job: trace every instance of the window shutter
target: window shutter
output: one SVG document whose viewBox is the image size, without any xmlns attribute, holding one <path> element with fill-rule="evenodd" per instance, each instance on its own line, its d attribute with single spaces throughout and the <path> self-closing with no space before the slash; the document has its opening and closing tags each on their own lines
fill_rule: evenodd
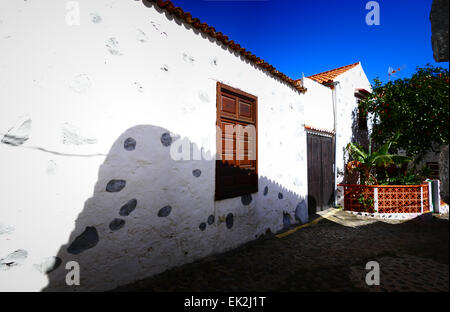
<svg viewBox="0 0 450 312">
<path fill-rule="evenodd" d="M 220 158 L 216 162 L 216 186 L 215 199 L 217 200 L 234 197 L 246 194 L 258 192 L 257 158 L 257 98 L 251 95 L 218 82 L 217 87 L 217 123 L 219 131 L 217 138 L 218 140 L 217 144 L 218 148 L 217 153 Z"/>
</svg>

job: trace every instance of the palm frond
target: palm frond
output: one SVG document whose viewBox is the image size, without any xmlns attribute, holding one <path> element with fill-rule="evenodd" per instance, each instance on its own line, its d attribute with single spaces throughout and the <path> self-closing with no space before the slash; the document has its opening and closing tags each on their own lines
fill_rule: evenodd
<svg viewBox="0 0 450 312">
<path fill-rule="evenodd" d="M 402 165 L 411 162 L 413 159 L 411 157 L 400 155 L 390 155 L 394 163 L 397 164 Z"/>
<path fill-rule="evenodd" d="M 373 155 L 370 160 L 371 161 L 371 165 L 383 167 L 390 164 L 394 163 L 391 157 L 390 156 L 392 155 Z"/>
<path fill-rule="evenodd" d="M 367 158 L 368 155 L 361 146 L 355 143 L 350 143 L 347 145 L 347 149 L 352 157 L 356 160 L 360 161 L 361 162 L 365 162 Z"/>
</svg>

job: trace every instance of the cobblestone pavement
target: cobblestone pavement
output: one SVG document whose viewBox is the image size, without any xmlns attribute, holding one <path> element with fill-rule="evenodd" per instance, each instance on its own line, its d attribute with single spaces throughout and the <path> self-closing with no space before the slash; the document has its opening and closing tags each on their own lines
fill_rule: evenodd
<svg viewBox="0 0 450 312">
<path fill-rule="evenodd" d="M 449 291 L 449 225 L 448 216 L 424 216 L 409 221 L 377 220 L 352 215 L 343 211 L 335 211 L 334 215 L 321 220 L 316 224 L 305 227 L 283 238 L 278 238 L 270 234 L 231 251 L 172 269 L 150 278 L 117 288 L 116 291 L 199 291 L 203 292 L 220 291 L 287 291 L 291 292 L 312 291 L 386 291 L 390 292 L 415 291 Z M 380 286 L 367 286 L 364 279 L 369 271 L 365 269 L 367 261 L 378 261 L 380 268 Z"/>
</svg>

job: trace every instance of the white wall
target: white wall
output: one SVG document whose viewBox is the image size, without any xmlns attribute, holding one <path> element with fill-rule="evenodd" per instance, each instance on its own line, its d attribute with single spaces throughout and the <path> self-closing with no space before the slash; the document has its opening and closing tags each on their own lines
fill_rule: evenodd
<svg viewBox="0 0 450 312">
<path fill-rule="evenodd" d="M 354 95 L 356 89 L 360 88 L 372 91 L 370 83 L 367 78 L 360 63 L 355 67 L 336 77 L 334 81 L 339 82 L 336 88 L 337 107 L 336 130 L 336 164 L 338 172 L 337 183 L 341 183 L 344 176 L 338 173 L 341 172 L 345 172 L 345 166 L 349 159 L 348 154 L 345 150 L 346 145 L 352 140 L 352 125 L 357 124 L 358 120 L 357 99 Z"/>
<path fill-rule="evenodd" d="M 329 88 L 311 79 L 305 77 L 303 80 L 304 84 L 308 91 L 306 92 L 304 96 L 307 100 L 306 99 L 307 104 L 305 107 L 305 115 L 308 127 L 309 126 L 326 130 L 334 130 L 332 90 Z"/>
<path fill-rule="evenodd" d="M 338 83 L 335 89 L 336 95 L 336 129 L 334 129 L 333 112 L 333 90 L 309 78 L 304 78 L 304 85 L 308 90 L 304 97 L 307 98 L 305 108 L 306 124 L 318 128 L 336 131 L 336 165 L 337 171 L 336 184 L 342 183 L 344 178 L 345 167 L 349 157 L 345 149 L 348 143 L 352 141 L 353 136 L 358 129 L 356 129 L 358 120 L 357 99 L 355 96 L 355 89 L 362 88 L 371 91 L 371 86 L 362 68 L 360 63 L 357 66 L 336 77 L 334 81 Z M 342 188 L 337 187 L 337 203 L 342 205 L 343 197 Z"/>
<path fill-rule="evenodd" d="M 308 221 L 305 199 L 307 190 L 306 137 L 304 132 L 306 96 L 245 61 L 241 57 L 154 8 L 144 6 L 141 1 L 79 0 L 81 18 L 80 25 L 66 25 L 66 1 L 0 1 L 0 134 L 30 136 L 20 147 L 0 143 L 0 291 L 79 290 L 106 290 L 245 243 L 270 230 L 275 233 L 283 228 L 283 212 L 289 213 L 294 224 L 296 208 L 302 222 Z M 217 80 L 258 97 L 259 165 L 259 191 L 247 206 L 239 198 L 214 202 L 214 160 L 174 161 L 169 156 L 170 148 L 162 145 L 160 139 L 164 132 L 183 138 L 208 151 L 215 151 L 216 89 Z M 88 227 L 96 228 L 98 243 L 78 254 L 67 253 L 67 248 Z M 65 264 L 73 259 L 81 265 L 81 286 L 67 286 Z M 118 193 L 105 192 L 105 188 L 110 179 L 124 179 L 127 185 Z M 118 212 L 122 205 L 135 197 L 138 206 L 128 217 L 120 216 Z M 44 272 L 56 255 L 63 263 L 48 275 Z M 135 151 L 124 150 L 124 140 L 130 136 L 137 141 Z M 116 218 L 125 220 L 125 226 L 115 232 L 108 225 Z M 168 217 L 157 217 L 158 210 L 167 205 L 173 207 Z M 212 214 L 216 220 L 203 231 L 198 228 Z M 233 226 L 228 229 L 223 221 L 230 212 L 234 217 Z M 201 169 L 200 178 L 193 175 L 194 169 Z M 16 129 L 9 130 L 18 122 Z"/>
</svg>

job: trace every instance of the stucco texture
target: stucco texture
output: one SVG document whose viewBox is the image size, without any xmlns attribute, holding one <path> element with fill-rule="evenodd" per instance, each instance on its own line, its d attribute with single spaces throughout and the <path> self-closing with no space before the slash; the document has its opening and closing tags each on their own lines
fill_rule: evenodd
<svg viewBox="0 0 450 312">
<path fill-rule="evenodd" d="M 336 157 L 337 179 L 337 183 L 341 183 L 348 182 L 348 178 L 346 175 L 346 165 L 349 160 L 349 156 L 346 147 L 348 143 L 361 140 L 361 132 L 358 127 L 358 108 L 357 99 L 355 96 L 356 89 L 364 89 L 371 92 L 372 88 L 362 68 L 361 64 L 358 64 L 357 66 L 336 77 L 335 82 L 338 82 L 336 89 L 336 97 L 337 101 L 336 106 L 336 110 L 337 114 L 336 119 Z"/>
<path fill-rule="evenodd" d="M 0 83 L 6 92 L 0 92 L 0 132 L 5 140 L 0 145 L 0 191 L 0 265 L 0 291 L 70 291 L 107 290 L 208 255 L 232 249 L 268 231 L 278 232 L 291 223 L 308 222 L 305 199 L 307 191 L 305 115 L 306 98 L 295 89 L 246 61 L 240 56 L 157 9 L 153 5 L 139 1 L 79 1 L 80 25 L 67 25 L 65 17 L 70 10 L 63 1 L 44 1 L 0 2 L 0 45 L 2 52 L 0 63 Z M 259 191 L 244 199 L 240 197 L 214 202 L 216 118 L 216 85 L 218 81 L 258 96 L 258 157 Z M 186 141 L 193 151 L 205 151 L 204 156 L 196 160 L 173 160 L 170 149 Z M 70 260 L 80 263 L 81 280 L 79 287 L 65 284 L 66 265 Z"/>
</svg>

